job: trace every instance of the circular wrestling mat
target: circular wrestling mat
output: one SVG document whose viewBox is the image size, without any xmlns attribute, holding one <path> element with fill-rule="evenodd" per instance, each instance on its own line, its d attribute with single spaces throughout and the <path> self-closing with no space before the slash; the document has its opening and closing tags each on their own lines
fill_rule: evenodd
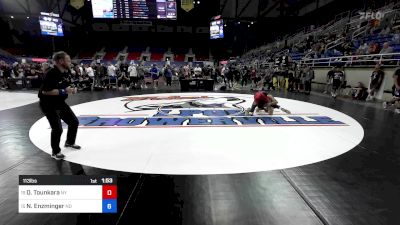
<svg viewBox="0 0 400 225">
<path fill-rule="evenodd" d="M 349 151 L 361 142 L 364 132 L 360 124 L 352 118 L 340 112 L 314 104 L 277 97 L 280 106 L 290 110 L 293 114 L 289 115 L 275 109 L 273 117 L 261 113 L 245 117 L 244 110 L 252 105 L 253 95 L 222 93 L 168 93 L 161 94 L 130 96 L 107 99 L 80 104 L 72 107 L 80 122 L 76 144 L 82 145 L 82 151 L 62 150 L 68 161 L 88 166 L 119 171 L 158 174 L 222 174 L 254 172 L 288 168 L 314 163 L 334 157 Z M 29 133 L 30 139 L 38 148 L 50 154 L 50 127 L 44 116 L 32 126 Z M 66 126 L 60 144 L 65 143 Z"/>
<path fill-rule="evenodd" d="M 39 99 L 37 94 L 35 93 L 15 92 L 4 91 L 0 91 L 0 103 L 1 101 L 0 107 L 0 111 L 19 107 L 37 102 L 38 102 Z"/>
</svg>

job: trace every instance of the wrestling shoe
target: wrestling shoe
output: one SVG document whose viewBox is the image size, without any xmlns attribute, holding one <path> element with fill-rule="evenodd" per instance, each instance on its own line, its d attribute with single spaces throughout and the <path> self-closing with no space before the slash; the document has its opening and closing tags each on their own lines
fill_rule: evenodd
<svg viewBox="0 0 400 225">
<path fill-rule="evenodd" d="M 61 153 L 56 153 L 58 154 L 53 154 L 50 156 L 56 160 L 63 160 L 65 157 L 66 156 Z"/>
<path fill-rule="evenodd" d="M 72 144 L 69 144 L 65 143 L 64 147 L 69 148 L 71 148 L 77 150 L 81 149 L 81 146 L 74 144 L 70 145 Z"/>
<path fill-rule="evenodd" d="M 245 111 L 245 116 L 249 116 L 253 115 L 252 111 L 251 113 L 249 109 L 248 109 L 246 110 Z"/>
<path fill-rule="evenodd" d="M 291 114 L 292 113 L 288 110 L 284 108 L 281 108 L 279 109 L 287 114 Z"/>
</svg>

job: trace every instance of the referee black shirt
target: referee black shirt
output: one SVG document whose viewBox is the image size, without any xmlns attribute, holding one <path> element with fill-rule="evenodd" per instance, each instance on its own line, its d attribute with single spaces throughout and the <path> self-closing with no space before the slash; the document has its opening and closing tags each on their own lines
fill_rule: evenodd
<svg viewBox="0 0 400 225">
<path fill-rule="evenodd" d="M 52 95 L 43 95 L 42 92 L 43 91 L 47 92 L 56 89 L 64 89 L 68 87 L 70 85 L 67 78 L 68 78 L 68 72 L 63 73 L 55 66 L 56 67 L 49 69 L 44 78 L 43 82 L 38 94 L 41 103 L 51 107 L 51 106 L 56 107 L 64 104 L 67 97 L 68 96 Z"/>
</svg>

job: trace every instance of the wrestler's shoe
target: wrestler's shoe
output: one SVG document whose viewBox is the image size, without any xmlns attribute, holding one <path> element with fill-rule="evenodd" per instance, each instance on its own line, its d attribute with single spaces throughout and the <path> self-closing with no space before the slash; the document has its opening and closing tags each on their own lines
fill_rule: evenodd
<svg viewBox="0 0 400 225">
<path fill-rule="evenodd" d="M 53 154 L 50 156 L 56 160 L 63 160 L 65 157 L 66 156 L 61 153 L 56 153 L 58 154 Z"/>
<path fill-rule="evenodd" d="M 252 111 L 251 113 L 249 109 L 248 109 L 246 110 L 245 111 L 245 115 L 248 116 L 253 115 Z"/>
<path fill-rule="evenodd" d="M 80 150 L 81 148 L 81 146 L 74 144 L 70 145 L 72 144 L 69 144 L 65 143 L 64 147 L 69 148 L 75 149 L 76 150 Z"/>
<path fill-rule="evenodd" d="M 291 114 L 292 113 L 288 110 L 284 108 L 281 108 L 279 109 L 287 114 Z"/>
</svg>

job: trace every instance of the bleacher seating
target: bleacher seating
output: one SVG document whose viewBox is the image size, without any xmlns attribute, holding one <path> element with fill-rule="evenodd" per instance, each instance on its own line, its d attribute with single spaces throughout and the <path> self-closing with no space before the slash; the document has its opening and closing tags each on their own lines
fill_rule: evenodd
<svg viewBox="0 0 400 225">
<path fill-rule="evenodd" d="M 103 58 L 103 61 L 108 62 L 115 60 L 118 55 L 120 51 L 122 51 L 124 47 L 122 46 L 118 46 L 120 47 L 113 46 L 115 47 L 106 47 L 104 51 L 106 52 L 106 53 Z"/>
<path fill-rule="evenodd" d="M 183 62 L 185 61 L 185 55 L 188 51 L 188 49 L 186 48 L 176 47 L 178 48 L 173 48 L 172 51 L 174 55 L 174 61 Z"/>
<path fill-rule="evenodd" d="M 128 52 L 140 52 L 140 53 L 146 50 L 146 47 L 140 46 L 128 46 Z"/>
<path fill-rule="evenodd" d="M 208 49 L 204 48 L 195 48 L 193 51 L 195 55 L 197 61 L 207 61 L 209 58 L 209 54 Z"/>
<path fill-rule="evenodd" d="M 151 60 L 154 61 L 158 61 L 163 60 L 164 53 L 160 53 L 152 52 L 151 55 Z"/>
<path fill-rule="evenodd" d="M 305 55 L 305 53 L 301 53 L 295 52 L 297 53 L 291 53 L 291 57 L 293 61 L 294 60 L 297 61 L 302 59 Z"/>
<path fill-rule="evenodd" d="M 90 59 L 94 57 L 95 52 L 80 52 L 77 57 L 81 59 Z"/>
<path fill-rule="evenodd" d="M 150 48 L 151 56 L 151 60 L 154 61 L 158 61 L 163 60 L 164 54 L 167 50 L 166 48 L 160 47 L 152 47 Z"/>
<path fill-rule="evenodd" d="M 380 11 L 385 11 L 389 13 L 385 15 L 385 22 L 381 23 L 379 27 L 371 27 L 371 23 L 363 23 L 356 9 L 351 13 L 347 12 L 341 13 L 346 16 L 337 16 L 330 22 L 325 25 L 320 26 L 310 30 L 308 26 L 290 35 L 285 36 L 284 38 L 252 50 L 246 53 L 242 57 L 242 62 L 248 62 L 257 59 L 258 62 L 266 61 L 268 57 L 276 57 L 286 47 L 296 49 L 296 52 L 290 52 L 291 58 L 295 61 L 299 61 L 305 58 L 314 58 L 337 57 L 344 56 L 345 51 L 347 54 L 348 48 L 344 51 L 343 45 L 347 45 L 349 40 L 354 44 L 353 54 L 357 54 L 357 50 L 362 43 L 376 43 L 381 47 L 385 42 L 389 42 L 395 53 L 400 51 L 400 44 L 393 42 L 393 35 L 385 35 L 379 34 L 388 27 L 391 28 L 393 33 L 395 28 L 398 24 L 397 15 L 399 15 L 399 9 L 392 4 L 388 4 L 380 8 L 375 10 Z M 323 40 L 325 45 L 326 49 L 316 53 L 314 47 L 319 45 L 314 45 L 315 43 L 311 43 L 311 48 L 305 49 L 305 46 L 309 46 L 307 42 L 307 37 L 311 37 L 318 42 Z M 196 59 L 201 59 L 197 51 L 195 49 Z M 327 36 L 335 35 L 334 39 Z M 372 35 L 365 34 L 372 31 Z M 281 43 L 285 40 L 286 46 Z M 299 48 L 303 52 L 298 52 Z M 345 29 L 348 33 L 344 33 Z"/>
<path fill-rule="evenodd" d="M 22 55 L 26 55 L 23 50 L 23 48 L 15 47 L 13 48 L 4 48 L 4 50 L 13 55 L 17 55 L 21 56 Z"/>
<path fill-rule="evenodd" d="M 106 53 L 103 58 L 104 61 L 111 61 L 115 60 L 115 59 L 118 55 L 119 52 L 106 52 Z"/>
<path fill-rule="evenodd" d="M 135 60 L 140 60 L 141 55 L 143 51 L 145 51 L 146 48 L 142 46 L 128 46 L 128 53 L 127 60 L 130 61 L 132 60 L 137 61 Z"/>
<path fill-rule="evenodd" d="M 97 51 L 98 51 L 102 48 L 98 46 L 92 46 L 86 45 L 88 46 L 84 46 L 78 53 L 76 58 L 81 59 L 93 59 Z"/>
<path fill-rule="evenodd" d="M 81 64 L 87 65 L 85 64 L 90 64 L 94 61 L 91 59 L 84 59 L 80 61 L 80 65 Z"/>
<path fill-rule="evenodd" d="M 131 52 L 129 53 L 128 54 L 127 59 L 128 61 L 135 60 L 133 61 L 140 60 L 141 54 L 141 52 Z"/>
<path fill-rule="evenodd" d="M 0 54 L 0 61 L 3 61 L 8 64 L 12 64 L 18 61 L 15 57 L 14 57 L 3 55 Z"/>
<path fill-rule="evenodd" d="M 164 66 L 165 64 L 165 62 L 161 61 L 145 61 L 144 64 L 144 66 L 148 66 L 149 67 L 153 65 L 154 64 L 156 64 L 159 68 Z"/>
<path fill-rule="evenodd" d="M 160 53 L 164 54 L 167 50 L 166 48 L 160 47 L 151 47 L 150 50 L 151 53 Z"/>
</svg>

